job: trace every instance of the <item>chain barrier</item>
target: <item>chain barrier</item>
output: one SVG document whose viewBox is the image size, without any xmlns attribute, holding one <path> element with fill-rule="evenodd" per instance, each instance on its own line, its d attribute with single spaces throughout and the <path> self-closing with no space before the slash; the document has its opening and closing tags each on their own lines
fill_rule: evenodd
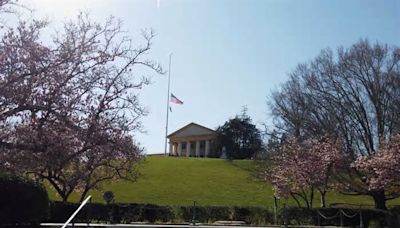
<svg viewBox="0 0 400 228">
<path fill-rule="evenodd" d="M 324 215 L 319 211 L 317 211 L 319 215 L 323 218 L 327 220 L 330 220 L 335 218 L 339 215 L 340 211 L 339 211 L 334 215 L 330 217 Z"/>
<path fill-rule="evenodd" d="M 339 215 L 340 219 L 340 225 L 343 226 L 344 226 L 344 220 L 343 216 L 347 217 L 348 218 L 355 218 L 358 214 L 360 218 L 360 223 L 359 227 L 362 228 L 364 227 L 362 218 L 362 214 L 361 210 L 360 210 L 354 213 L 356 214 L 351 215 L 347 214 L 343 209 L 339 209 L 336 214 L 332 216 L 328 216 L 324 215 L 319 211 L 317 210 L 318 217 L 317 215 L 318 223 L 319 226 L 320 224 L 320 217 L 321 217 L 326 220 L 329 220 L 337 218 Z"/>
<path fill-rule="evenodd" d="M 340 209 L 340 211 L 345 217 L 349 218 L 353 218 L 359 214 L 361 212 L 359 211 L 357 212 L 353 215 L 349 215 L 344 212 L 344 210 Z"/>
</svg>

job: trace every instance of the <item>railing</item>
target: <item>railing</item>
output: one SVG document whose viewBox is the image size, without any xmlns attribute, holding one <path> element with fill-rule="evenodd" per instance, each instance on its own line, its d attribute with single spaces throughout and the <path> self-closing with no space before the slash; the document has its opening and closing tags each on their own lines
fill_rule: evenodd
<svg viewBox="0 0 400 228">
<path fill-rule="evenodd" d="M 89 195 L 81 204 L 77 209 L 70 217 L 62 227 L 63 228 L 65 228 L 74 218 L 79 212 L 86 204 L 90 199 L 92 197 Z"/>
<path fill-rule="evenodd" d="M 340 217 L 340 226 L 343 227 L 344 225 L 344 217 L 351 218 L 355 218 L 358 214 L 359 216 L 359 226 L 360 228 L 364 228 L 362 213 L 362 211 L 360 210 L 356 212 L 352 215 L 347 214 L 344 210 L 341 209 L 340 208 L 336 214 L 332 216 L 328 216 L 324 215 L 319 211 L 317 211 L 318 226 L 319 224 L 320 226 L 320 217 L 326 220 L 329 220 L 334 219 L 338 217 Z"/>
</svg>

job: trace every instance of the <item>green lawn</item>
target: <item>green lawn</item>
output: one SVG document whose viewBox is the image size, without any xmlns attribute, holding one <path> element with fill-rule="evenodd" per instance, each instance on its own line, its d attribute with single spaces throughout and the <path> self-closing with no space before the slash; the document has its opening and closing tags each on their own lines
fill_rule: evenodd
<svg viewBox="0 0 400 228">
<path fill-rule="evenodd" d="M 138 180 L 134 183 L 122 181 L 106 184 L 101 191 L 94 191 L 90 193 L 96 202 L 103 202 L 102 196 L 102 192 L 110 190 L 114 193 L 116 202 L 121 203 L 150 203 L 164 205 L 191 205 L 195 200 L 199 205 L 254 206 L 266 206 L 271 207 L 273 203 L 273 197 L 272 190 L 270 185 L 258 181 L 252 178 L 250 170 L 253 161 L 247 160 L 239 160 L 230 162 L 221 159 L 199 158 L 181 158 L 157 156 L 149 156 L 140 166 L 139 170 L 141 174 Z M 346 196 L 339 194 L 333 193 L 327 196 L 327 204 L 334 203 L 372 204 L 372 201 L 367 197 L 360 197 Z M 49 192 L 50 198 L 54 200 L 59 199 L 50 187 Z M 280 203 L 294 204 L 292 200 L 281 200 Z M 319 206 L 319 196 L 317 195 L 315 200 L 315 206 Z M 78 198 L 75 193 L 70 199 L 75 202 Z M 400 204 L 400 201 L 397 200 L 388 204 Z"/>
</svg>

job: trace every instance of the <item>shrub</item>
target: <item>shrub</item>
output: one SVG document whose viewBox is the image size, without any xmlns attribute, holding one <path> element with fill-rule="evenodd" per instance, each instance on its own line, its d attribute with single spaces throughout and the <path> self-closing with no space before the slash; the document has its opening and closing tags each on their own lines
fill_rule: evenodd
<svg viewBox="0 0 400 228">
<path fill-rule="evenodd" d="M 50 216 L 49 221 L 54 222 L 62 222 L 67 221 L 67 220 L 73 213 L 76 209 L 77 209 L 78 205 L 74 203 L 73 203 L 52 202 L 51 201 L 50 208 Z M 79 216 L 80 216 L 80 214 L 76 215 Z"/>
<path fill-rule="evenodd" d="M 46 219 L 48 215 L 49 203 L 48 195 L 45 189 L 41 184 L 33 182 L 32 180 L 25 179 L 20 177 L 7 175 L 0 175 L 0 223 L 3 227 L 7 224 L 11 226 L 20 226 L 24 225 L 32 226 L 37 225 L 42 221 Z"/>
<path fill-rule="evenodd" d="M 107 205 L 108 205 L 114 201 L 114 193 L 111 191 L 107 191 L 103 193 L 103 198 Z"/>
<path fill-rule="evenodd" d="M 372 209 L 367 209 L 345 208 L 327 208 L 323 209 L 312 209 L 316 212 L 319 211 L 324 215 L 333 215 L 339 212 L 339 210 L 343 212 L 352 217 L 352 219 L 342 214 L 342 217 L 338 216 L 334 219 L 326 220 L 320 217 L 320 225 L 341 225 L 341 218 L 344 226 L 348 226 L 355 227 L 360 225 L 360 212 L 361 214 L 362 220 L 365 227 L 372 227 L 375 223 L 374 227 L 387 227 L 389 224 L 389 227 L 399 227 L 397 226 L 391 226 L 392 222 L 393 215 L 389 211 L 385 211 Z M 318 221 L 314 223 L 318 225 Z M 315 217 L 318 214 L 314 213 Z M 313 219 L 318 220 L 318 216 L 317 219 Z"/>
<path fill-rule="evenodd" d="M 196 222 L 207 223 L 211 223 L 220 220 L 230 220 L 231 211 L 229 207 L 215 206 L 196 206 L 196 214 L 195 218 Z M 193 206 L 184 206 L 180 207 L 180 216 L 183 220 L 187 222 L 191 222 L 193 219 Z"/>
<path fill-rule="evenodd" d="M 281 208 L 278 212 L 278 220 L 280 224 L 300 225 L 310 225 L 315 224 L 313 218 L 313 211 L 309 209 L 305 208 L 293 207 L 288 207 L 286 208 Z"/>
<path fill-rule="evenodd" d="M 143 222 L 160 222 L 164 223 L 177 221 L 182 222 L 192 222 L 193 216 L 193 206 L 181 206 L 173 207 L 148 204 L 112 204 L 108 205 L 97 203 L 88 203 L 82 210 L 73 221 L 76 222 L 85 222 L 92 221 L 120 223 Z M 313 209 L 294 207 L 287 207 L 278 211 L 278 224 L 284 224 L 284 218 L 288 225 L 315 225 L 330 226 L 328 225 L 341 226 L 341 221 L 340 216 L 330 219 L 325 219 L 318 215 L 318 212 L 327 217 L 332 217 L 338 214 L 339 210 L 343 210 L 348 215 L 357 215 L 352 218 L 342 217 L 344 226 L 358 227 L 360 223 L 359 209 L 355 208 L 313 208 Z M 266 208 L 258 207 L 237 207 L 207 206 L 196 206 L 196 222 L 205 223 L 212 223 L 219 220 L 240 220 L 252 225 L 264 225 L 273 224 L 274 220 L 274 214 Z M 387 212 L 381 210 L 365 209 L 361 209 L 363 223 L 365 227 L 373 226 L 378 227 L 399 227 L 396 215 L 400 215 L 400 207 L 396 207 Z M 73 203 L 67 203 L 53 202 L 51 205 L 50 222 L 57 222 L 66 221 L 71 214 L 78 208 L 79 204 Z"/>
<path fill-rule="evenodd" d="M 182 221 L 188 222 L 192 221 L 193 217 L 193 206 L 181 206 L 178 211 L 177 214 L 178 214 L 177 217 L 181 218 Z M 206 219 L 207 213 L 205 209 L 206 208 L 196 206 L 196 222 L 203 222 L 201 223 L 207 222 L 207 217 Z"/>
<path fill-rule="evenodd" d="M 158 221 L 165 222 L 171 221 L 173 220 L 175 216 L 174 216 L 172 208 L 171 208 L 167 206 L 161 206 L 149 204 L 147 204 L 144 208 L 143 212 L 143 216 L 145 219 L 146 220 L 150 222 Z"/>
<path fill-rule="evenodd" d="M 146 222 L 157 222 L 155 221 L 166 222 L 171 221 L 175 218 L 171 208 L 167 206 L 163 206 L 148 204 L 111 204 L 107 205 L 98 203 L 88 203 L 77 215 L 74 219 L 73 222 L 81 222 L 96 221 L 117 223 Z M 55 222 L 66 221 L 79 206 L 77 203 L 71 203 L 53 202 L 51 205 L 50 222 Z"/>
<path fill-rule="evenodd" d="M 272 213 L 265 208 L 259 207 L 234 207 L 234 220 L 244 221 L 248 224 L 254 225 L 258 225 L 273 224 L 274 222 L 274 217 L 273 213 Z"/>
<path fill-rule="evenodd" d="M 360 212 L 362 215 L 362 220 L 365 227 L 375 226 L 376 227 L 399 227 L 398 222 L 396 218 L 400 214 L 394 211 L 386 211 L 371 209 L 343 208 L 313 208 L 313 209 L 294 207 L 288 207 L 280 210 L 278 215 L 280 224 L 285 224 L 285 218 L 288 225 L 311 225 L 334 226 L 340 226 L 342 222 L 344 226 L 356 227 L 360 225 Z M 340 215 L 342 211 L 353 218 L 350 218 L 344 215 Z M 333 217 L 335 218 L 326 219 L 321 216 L 321 214 L 325 217 Z"/>
</svg>

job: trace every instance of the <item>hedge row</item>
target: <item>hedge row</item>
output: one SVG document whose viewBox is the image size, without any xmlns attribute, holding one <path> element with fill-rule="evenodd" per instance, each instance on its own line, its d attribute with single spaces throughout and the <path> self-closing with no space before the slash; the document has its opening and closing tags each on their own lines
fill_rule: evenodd
<svg viewBox="0 0 400 228">
<path fill-rule="evenodd" d="M 88 203 L 75 218 L 73 222 L 86 222 L 91 221 L 119 223 L 146 222 L 176 223 L 189 222 L 193 222 L 193 213 L 195 213 L 195 221 L 199 223 L 210 223 L 221 220 L 239 220 L 244 221 L 249 224 L 273 224 L 273 214 L 265 208 L 255 207 L 238 207 L 200 206 L 196 206 L 195 210 L 189 206 L 176 206 L 174 207 L 149 204 L 113 204 L 107 205 L 96 203 Z M 50 216 L 47 222 L 55 222 L 66 221 L 73 212 L 77 209 L 79 205 L 74 203 L 51 202 L 50 207 Z"/>
<path fill-rule="evenodd" d="M 221 220 L 227 221 L 232 220 L 244 221 L 248 224 L 255 225 L 263 225 L 274 224 L 274 215 L 272 211 L 265 208 L 257 207 L 229 207 L 207 206 L 196 206 L 195 209 L 190 206 L 175 207 L 154 205 L 150 204 L 115 204 L 107 205 L 96 203 L 90 203 L 79 213 L 73 222 L 86 222 L 90 221 L 99 222 L 125 223 L 140 222 L 180 223 L 185 222 L 193 222 L 193 217 L 197 223 L 211 223 Z M 360 210 L 362 215 L 361 218 L 365 227 L 398 227 L 397 218 L 400 214 L 400 208 L 395 208 L 387 212 L 370 209 L 328 208 L 322 209 L 312 209 L 293 207 L 279 209 L 277 214 L 278 224 L 299 225 L 333 225 L 340 226 L 342 222 L 346 226 L 356 227 L 360 225 Z M 65 204 L 54 202 L 51 205 L 51 210 L 49 222 L 55 222 L 66 221 L 68 218 L 79 205 L 71 203 Z M 348 215 L 354 215 L 353 219 L 345 216 L 340 216 L 340 210 L 344 211 Z M 324 219 L 320 214 L 329 217 L 337 215 L 334 219 Z"/>
<path fill-rule="evenodd" d="M 312 209 L 293 207 L 281 209 L 278 214 L 278 219 L 280 224 L 297 225 L 339 226 L 343 225 L 349 227 L 359 227 L 361 222 L 366 227 L 400 227 L 399 221 L 400 215 L 400 208 L 394 208 L 388 211 L 369 209 L 340 208 L 316 208 Z M 329 218 L 331 219 L 324 219 Z"/>
<path fill-rule="evenodd" d="M 201 206 L 176 206 L 172 207 L 149 204 L 114 204 L 106 205 L 98 203 L 89 203 L 75 218 L 74 222 L 104 222 L 121 223 L 144 222 L 176 223 L 189 222 L 208 223 L 212 223 L 219 220 L 240 220 L 252 225 L 261 225 L 274 224 L 274 215 L 272 211 L 262 207 L 235 207 Z M 73 203 L 49 202 L 45 188 L 41 185 L 30 180 L 12 176 L 0 175 L 0 227 L 11 227 L 22 226 L 33 227 L 44 221 L 53 222 L 65 222 L 73 212 L 78 208 L 79 204 Z M 396 207 L 386 211 L 368 209 L 340 208 L 312 209 L 294 207 L 280 208 L 277 214 L 278 224 L 299 225 L 329 225 L 358 227 L 361 221 L 365 227 L 400 227 L 400 207 Z M 354 215 L 354 218 L 347 218 L 342 212 L 348 216 Z M 336 217 L 332 219 L 326 219 L 322 217 Z"/>
<path fill-rule="evenodd" d="M 22 226 L 31 227 L 38 226 L 39 223 L 48 217 L 49 201 L 47 193 L 44 187 L 40 184 L 27 179 L 15 176 L 0 174 L 0 226 L 3 227 L 24 227 Z"/>
<path fill-rule="evenodd" d="M 107 222 L 118 223 L 149 222 L 174 223 L 191 222 L 210 223 L 220 220 L 240 220 L 252 225 L 261 225 L 274 224 L 274 215 L 272 211 L 262 207 L 248 207 L 188 206 L 162 206 L 150 204 L 114 204 L 106 205 L 98 203 L 89 203 L 75 218 L 74 222 Z M 40 222 L 65 222 L 73 212 L 78 208 L 79 204 L 73 203 L 49 202 L 46 190 L 41 184 L 29 180 L 14 176 L 0 175 L 0 227 L 19 227 L 23 226 L 30 227 L 38 226 Z M 400 205 L 387 211 L 368 209 L 346 208 L 339 208 L 311 209 L 294 207 L 282 208 L 277 212 L 278 224 L 299 225 L 340 225 L 356 227 L 363 223 L 364 227 L 400 227 Z M 335 217 L 331 219 L 324 219 L 324 217 Z"/>
<path fill-rule="evenodd" d="M 114 204 L 106 205 L 98 203 L 88 203 L 77 215 L 74 220 L 75 222 L 99 221 L 104 222 L 109 221 L 113 223 L 149 222 L 157 222 L 155 221 L 165 222 L 172 221 L 174 217 L 172 208 L 165 206 L 160 206 L 149 204 Z M 66 221 L 78 207 L 80 204 L 72 203 L 51 202 L 50 207 L 50 213 L 49 222 L 55 222 Z"/>
</svg>

